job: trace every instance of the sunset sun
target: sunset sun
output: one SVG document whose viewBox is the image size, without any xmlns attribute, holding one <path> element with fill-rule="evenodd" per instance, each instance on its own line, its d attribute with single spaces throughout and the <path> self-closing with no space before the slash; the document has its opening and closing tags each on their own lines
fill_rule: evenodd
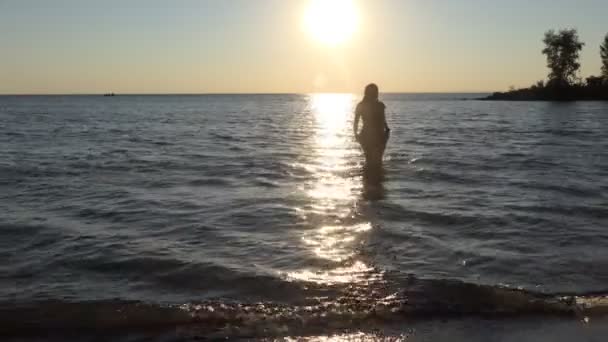
<svg viewBox="0 0 608 342">
<path fill-rule="evenodd" d="M 358 16 L 357 9 L 353 0 L 311 0 L 304 17 L 304 23 L 306 31 L 317 41 L 330 46 L 341 44 L 351 38 L 357 29 L 358 21 Z"/>
</svg>

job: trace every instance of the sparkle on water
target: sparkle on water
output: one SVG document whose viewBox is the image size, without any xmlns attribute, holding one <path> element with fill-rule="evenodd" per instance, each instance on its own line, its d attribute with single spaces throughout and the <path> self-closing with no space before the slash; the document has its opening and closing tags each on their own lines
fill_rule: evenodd
<svg viewBox="0 0 608 342">
<path fill-rule="evenodd" d="M 405 341 L 409 340 L 409 335 L 405 334 L 397 336 L 383 336 L 380 334 L 369 334 L 361 332 L 357 332 L 355 333 L 348 333 L 325 336 L 299 337 L 291 337 L 285 338 L 285 341 L 292 342 L 298 341 L 337 342 L 351 342 L 384 341 Z"/>
</svg>

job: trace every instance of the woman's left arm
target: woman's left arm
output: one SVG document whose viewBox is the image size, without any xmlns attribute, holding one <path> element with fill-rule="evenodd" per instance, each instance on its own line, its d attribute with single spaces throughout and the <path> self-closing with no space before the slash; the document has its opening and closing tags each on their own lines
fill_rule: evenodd
<svg viewBox="0 0 608 342">
<path fill-rule="evenodd" d="M 361 115 L 359 106 L 357 106 L 355 112 L 355 116 L 353 124 L 353 134 L 355 139 L 358 140 L 358 128 Z"/>
<path fill-rule="evenodd" d="M 386 116 L 386 107 L 383 103 L 383 108 L 382 113 L 383 119 L 385 130 L 385 131 L 387 134 L 390 133 L 390 129 L 387 123 Z"/>
</svg>

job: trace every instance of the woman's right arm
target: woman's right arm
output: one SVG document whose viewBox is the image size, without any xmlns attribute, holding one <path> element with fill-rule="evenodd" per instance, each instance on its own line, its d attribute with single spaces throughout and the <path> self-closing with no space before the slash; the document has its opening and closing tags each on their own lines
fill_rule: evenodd
<svg viewBox="0 0 608 342">
<path fill-rule="evenodd" d="M 358 105 L 355 111 L 355 116 L 353 126 L 353 134 L 356 139 L 358 138 L 358 129 L 359 121 L 361 116 L 359 108 L 359 106 Z"/>
<path fill-rule="evenodd" d="M 383 125 L 384 123 L 385 132 L 390 132 L 390 129 L 387 123 L 386 118 L 386 107 L 384 103 L 381 103 L 381 106 L 382 110 L 381 110 Z"/>
</svg>

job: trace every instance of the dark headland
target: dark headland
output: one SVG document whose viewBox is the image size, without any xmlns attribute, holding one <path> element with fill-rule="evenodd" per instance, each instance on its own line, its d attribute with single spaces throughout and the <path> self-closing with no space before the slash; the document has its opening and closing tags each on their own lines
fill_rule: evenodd
<svg viewBox="0 0 608 342">
<path fill-rule="evenodd" d="M 608 101 L 608 83 L 597 85 L 590 84 L 576 85 L 563 87 L 547 85 L 539 86 L 536 85 L 528 88 L 516 89 L 505 92 L 496 92 L 480 100 L 515 101 Z"/>
<path fill-rule="evenodd" d="M 506 92 L 496 92 L 491 95 L 480 100 L 521 101 L 608 101 L 608 34 L 600 46 L 600 55 L 602 66 L 600 76 L 590 76 L 583 81 L 579 76 L 580 65 L 579 60 L 579 54 L 585 44 L 579 40 L 578 32 L 574 29 L 563 29 L 558 32 L 551 30 L 545 33 L 543 41 L 545 48 L 541 51 L 546 57 L 549 70 L 547 81 L 543 80 L 539 81 L 531 87 L 518 89 L 511 89 Z"/>
</svg>

